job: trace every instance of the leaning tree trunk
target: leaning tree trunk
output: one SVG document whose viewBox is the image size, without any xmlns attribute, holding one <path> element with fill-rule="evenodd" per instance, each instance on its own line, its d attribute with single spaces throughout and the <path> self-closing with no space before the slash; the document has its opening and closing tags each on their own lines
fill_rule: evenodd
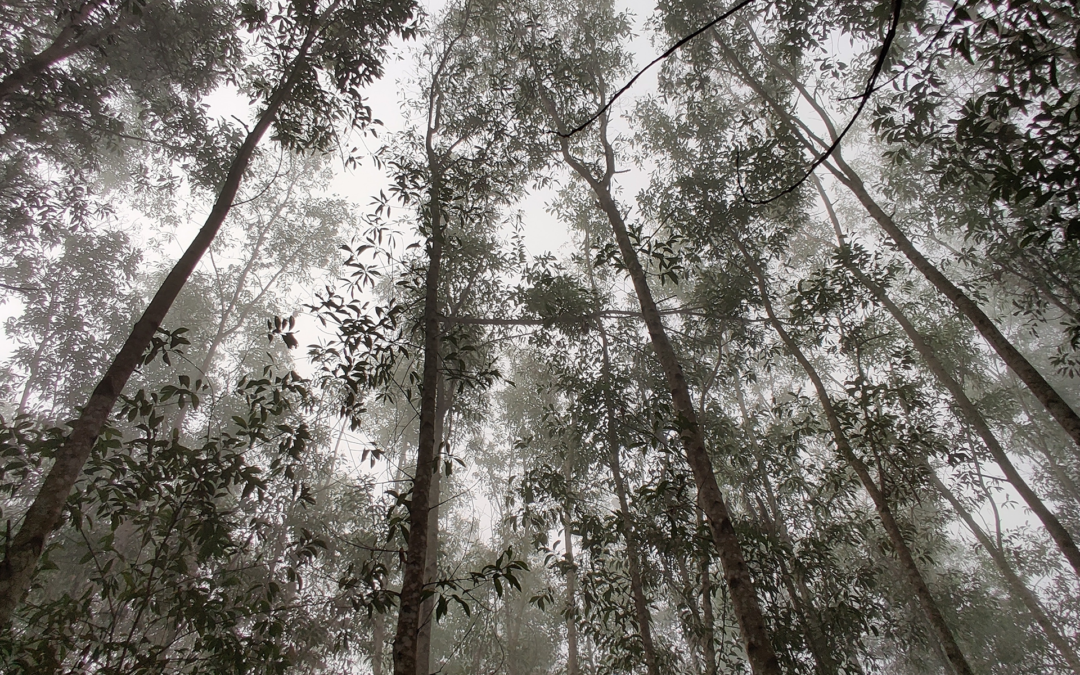
<svg viewBox="0 0 1080 675">
<path fill-rule="evenodd" d="M 839 672 L 840 665 L 836 656 L 841 656 L 830 651 L 827 633 L 812 602 L 813 595 L 805 582 L 804 576 L 797 567 L 789 575 L 782 556 L 779 560 L 782 578 L 799 620 L 804 626 L 808 646 L 815 661 L 817 671 L 822 675 Z M 732 385 L 743 422 L 743 427 L 758 465 L 760 478 L 767 502 L 761 507 L 768 529 L 775 534 L 784 545 L 794 550 L 794 544 L 778 502 L 764 462 L 765 456 L 758 442 L 740 382 L 736 378 Z M 857 663 L 857 654 L 852 654 L 847 664 Z"/>
<path fill-rule="evenodd" d="M 960 312 L 969 319 L 978 331 L 1010 369 L 1014 372 L 1076 443 L 1080 446 L 1080 417 L 1056 390 L 1012 343 L 1002 333 L 976 302 L 951 281 L 919 251 L 891 217 L 873 200 L 858 174 L 839 156 L 834 156 L 836 167 L 830 167 L 834 174 L 859 200 L 870 215 L 889 236 L 895 245 L 937 290 L 947 297 Z"/>
<path fill-rule="evenodd" d="M 753 583 L 727 506 L 718 485 L 683 370 L 665 329 L 642 266 L 630 238 L 621 212 L 611 193 L 611 179 L 614 174 L 614 151 L 606 137 L 607 117 L 602 114 L 599 119 L 601 140 L 603 144 L 606 168 L 600 179 L 570 153 L 568 137 L 560 136 L 562 158 L 591 188 L 611 226 L 625 267 L 633 283 L 654 351 L 664 372 L 671 395 L 683 446 L 697 486 L 699 503 L 706 515 L 721 562 L 749 662 L 755 675 L 780 675 L 780 666 L 769 637 Z M 543 94 L 543 106 L 560 133 L 566 132 L 551 99 Z"/>
<path fill-rule="evenodd" d="M 931 482 L 950 504 L 974 535 L 980 544 L 990 557 L 1006 582 L 1011 594 L 1023 603 L 1037 623 L 1043 630 L 1048 640 L 1061 654 L 1075 675 L 1080 675 L 1080 659 L 1070 643 L 1054 624 L 1036 596 L 1013 569 L 1002 550 L 997 547 L 990 537 L 975 521 L 973 517 L 948 487 L 944 485 L 930 466 L 926 463 L 927 475 Z"/>
<path fill-rule="evenodd" d="M 889 296 L 886 289 L 869 278 L 854 262 L 843 247 L 845 243 L 829 199 L 820 183 L 815 183 L 826 206 L 839 240 L 841 262 L 890 314 L 901 327 L 938 382 L 949 391 L 966 420 L 976 431 L 1010 483 L 1043 524 L 1047 531 L 1076 573 L 1080 576 L 1080 551 L 1071 535 L 1030 486 L 1016 468 L 974 402 L 968 397 L 962 385 L 951 375 L 930 344 Z"/>
<path fill-rule="evenodd" d="M 1069 499 L 1080 505 L 1080 487 L 1070 474 L 1070 468 L 1062 465 L 1050 446 L 1044 430 L 1037 419 L 1035 414 L 1026 403 L 1022 391 L 1016 398 L 1020 408 L 1031 423 L 1032 427 L 1030 435 L 1029 445 L 1040 453 L 1046 460 L 1050 472 L 1056 479 L 1060 488 Z"/>
<path fill-rule="evenodd" d="M 947 662 L 958 675 L 973 675 L 965 656 L 957 643 L 924 579 L 915 562 L 914 557 L 891 510 L 884 492 L 877 486 L 867 466 L 853 451 L 822 381 L 816 370 L 776 316 L 770 300 L 763 270 L 744 248 L 741 242 L 736 242 L 747 264 L 756 278 L 761 299 L 770 323 L 785 346 L 793 355 L 813 384 L 825 414 L 838 451 L 855 472 L 874 504 L 884 528 L 895 550 L 903 571 L 915 594 L 932 632 L 943 650 Z"/>
<path fill-rule="evenodd" d="M 1047 531 L 1076 573 L 1080 576 L 1080 552 L 1072 536 L 1026 481 L 1016 468 L 974 403 L 967 395 L 960 383 L 952 377 L 929 344 L 891 299 L 883 288 L 862 273 L 852 261 L 846 259 L 844 264 L 889 312 L 900 325 L 935 377 L 952 395 L 965 418 L 980 437 L 1009 482 L 1036 516 L 1040 519 Z"/>
<path fill-rule="evenodd" d="M 0 570 L 0 628 L 7 626 L 16 607 L 29 588 L 36 565 L 49 533 L 58 525 L 64 504 L 117 400 L 131 375 L 140 364 L 151 341 L 179 293 L 216 236 L 232 206 L 247 168 L 258 144 L 275 119 L 280 108 L 290 97 L 303 72 L 307 54 L 316 36 L 314 24 L 309 30 L 288 75 L 270 98 L 265 109 L 237 151 L 214 206 L 203 227 L 167 276 L 90 397 L 64 443 L 55 453 L 54 463 L 29 509 L 18 532 L 7 548 Z"/>
<path fill-rule="evenodd" d="M 838 146 L 825 166 L 859 201 L 867 212 L 917 270 L 966 317 L 1005 363 L 1020 379 L 1073 440 L 1080 446 L 1080 417 L 1057 391 L 1008 339 L 976 302 L 950 280 L 918 250 L 892 217 L 873 199 L 859 175 L 844 159 Z M 810 129 L 776 101 L 717 36 L 716 39 L 726 57 L 739 72 L 741 79 L 763 99 L 791 129 L 810 152 L 816 153 L 828 144 L 814 135 Z M 815 110 L 835 140 L 836 132 L 830 116 L 789 70 L 778 68 Z M 779 65 L 772 60 L 774 67 Z"/>
</svg>

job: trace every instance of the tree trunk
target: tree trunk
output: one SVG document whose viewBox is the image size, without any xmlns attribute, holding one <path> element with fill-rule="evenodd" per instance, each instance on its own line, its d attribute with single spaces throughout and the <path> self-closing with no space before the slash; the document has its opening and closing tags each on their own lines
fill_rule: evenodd
<svg viewBox="0 0 1080 675">
<path fill-rule="evenodd" d="M 668 337 L 643 269 L 630 238 L 622 215 L 611 194 L 610 182 L 614 172 L 614 152 L 606 137 L 607 115 L 601 115 L 599 121 L 601 140 L 604 145 L 606 168 L 604 176 L 598 179 L 570 153 L 568 138 L 560 137 L 562 155 L 566 163 L 589 184 L 611 226 L 625 267 L 633 283 L 655 354 L 663 369 L 671 396 L 682 443 L 697 486 L 699 503 L 706 515 L 721 562 L 749 662 L 755 675 L 780 675 L 780 666 L 771 643 L 754 587 L 726 504 L 717 482 L 681 365 Z M 546 98 L 543 102 L 550 117 L 560 131 L 566 132 L 552 102 Z"/>
<path fill-rule="evenodd" d="M 624 532 L 629 573 L 636 617 L 648 674 L 659 675 L 651 629 L 651 619 L 643 587 L 640 551 L 629 508 L 627 491 L 621 467 L 620 448 L 617 436 L 614 402 L 611 389 L 613 382 L 607 330 L 599 319 L 595 324 L 601 338 L 602 356 L 602 385 L 604 389 L 606 433 L 608 446 L 608 465 L 612 475 L 620 508 L 620 518 Z M 597 287 L 589 266 L 590 283 L 595 294 Z"/>
<path fill-rule="evenodd" d="M 836 156 L 836 169 L 833 174 L 851 190 L 878 224 L 891 238 L 897 247 L 937 290 L 947 297 L 962 314 L 968 318 L 983 337 L 1076 443 L 1080 446 L 1080 416 L 1069 406 L 1056 390 L 1001 332 L 979 306 L 923 256 L 894 221 L 870 196 L 861 179 L 841 157 Z"/>
<path fill-rule="evenodd" d="M 422 376 L 420 421 L 417 458 L 410 504 L 410 526 L 407 552 L 399 603 L 398 626 L 393 648 L 394 675 L 417 675 L 418 639 L 421 617 L 421 608 L 427 562 L 430 495 L 436 456 L 437 395 L 439 380 L 440 323 L 439 308 L 439 287 L 443 240 L 443 229 L 441 207 L 441 168 L 433 146 L 434 127 L 429 126 L 426 139 L 427 158 L 432 180 L 429 193 L 430 231 L 428 247 L 429 263 L 425 278 L 425 296 L 423 317 L 424 335 L 424 358 Z"/>
<path fill-rule="evenodd" d="M 916 564 L 914 558 L 892 513 L 884 493 L 876 485 L 866 464 L 856 456 L 851 448 L 827 391 L 816 370 L 775 315 L 768 292 L 763 271 L 744 248 L 740 241 L 738 245 L 748 266 L 756 277 L 761 299 L 770 323 L 786 347 L 794 356 L 813 384 L 827 419 L 838 451 L 856 473 L 874 504 L 884 528 L 895 550 L 903 571 L 908 580 L 925 615 L 930 629 L 944 652 L 947 662 L 958 675 L 972 675 L 972 671 L 939 609 Z"/>
<path fill-rule="evenodd" d="M 717 675 L 717 657 L 715 649 L 714 612 L 712 601 L 712 592 L 710 561 L 707 548 L 704 548 L 698 561 L 700 580 L 701 606 L 703 634 L 702 638 L 703 648 L 703 658 L 705 662 L 704 675 Z M 702 509 L 698 506 L 695 510 L 698 531 L 702 530 L 704 525 Z"/>
<path fill-rule="evenodd" d="M 663 585 L 673 589 L 682 589 L 680 594 L 687 606 L 688 612 L 678 612 L 679 618 L 678 625 L 685 644 L 690 648 L 687 654 L 690 672 L 695 673 L 702 673 L 704 668 L 701 656 L 701 620 L 695 586 L 684 558 L 676 555 L 662 557 L 661 562 L 663 573 Z M 672 558 L 677 566 L 678 577 L 677 579 L 671 565 Z"/>
<path fill-rule="evenodd" d="M 979 526 L 953 493 L 940 480 L 932 468 L 926 464 L 928 478 L 941 494 L 951 505 L 989 555 L 1006 581 L 1011 594 L 1022 602 L 1045 633 L 1049 641 L 1061 654 L 1075 675 L 1080 675 L 1080 659 L 1068 640 L 1058 630 L 1035 595 L 1012 568 L 1003 552 Z"/>
<path fill-rule="evenodd" d="M 446 418 L 452 404 L 453 388 L 448 389 L 440 372 L 438 394 L 436 408 L 436 438 L 440 442 L 435 451 L 435 468 L 430 489 L 428 521 L 428 549 L 425 570 L 425 585 L 431 587 L 438 579 L 438 557 L 440 525 L 439 521 L 442 474 L 439 465 L 442 449 L 448 442 Z M 433 594 L 423 601 L 418 636 L 417 659 L 417 675 L 426 675 L 430 673 L 432 631 L 434 626 L 434 613 L 437 597 Z"/>
<path fill-rule="evenodd" d="M 385 616 L 381 613 L 376 613 L 373 618 L 373 634 L 371 656 L 371 663 L 372 675 L 383 675 L 383 664 L 382 660 L 384 647 L 385 635 Z"/>
<path fill-rule="evenodd" d="M 146 350 L 180 291 L 219 231 L 231 207 L 257 145 L 276 117 L 278 111 L 291 94 L 303 70 L 302 66 L 317 32 L 314 24 L 309 30 L 288 75 L 269 100 L 266 108 L 238 150 L 214 206 L 203 227 L 167 276 L 92 394 L 64 443 L 56 452 L 53 465 L 0 565 L 0 629 L 9 625 L 12 613 L 29 588 L 36 565 L 48 535 L 58 524 L 67 497 L 79 476 L 95 442 L 130 376 L 141 363 Z"/>
<path fill-rule="evenodd" d="M 803 574 L 797 565 L 789 574 L 781 557 L 782 579 L 797 615 L 806 633 L 807 643 L 813 657 L 819 673 L 836 673 L 840 671 L 839 654 L 834 654 L 828 640 L 828 635 L 813 604 L 813 594 L 807 585 Z M 752 424 L 741 383 L 736 377 L 733 382 L 735 397 L 742 417 L 744 429 L 759 467 L 758 472 L 765 495 L 767 507 L 762 505 L 762 511 L 767 528 L 787 547 L 794 551 L 794 544 L 783 515 L 764 462 L 765 456 L 759 444 Z M 853 669 L 858 667 L 857 654 L 851 653 L 846 663 Z"/>
<path fill-rule="evenodd" d="M 1080 576 L 1080 551 L 1070 534 L 1029 485 L 1013 464 L 975 404 L 937 356 L 933 348 L 889 296 L 886 290 L 863 273 L 850 257 L 845 248 L 840 249 L 840 260 L 852 274 L 887 310 L 901 327 L 938 382 L 949 391 L 967 421 L 980 437 L 993 458 L 1001 468 L 1007 479 L 1032 511 L 1040 520 L 1076 573 Z M 830 202 L 819 182 L 819 192 L 831 215 L 835 219 Z M 839 224 L 834 220 L 834 227 L 839 233 Z M 842 238 L 839 243 L 843 247 Z"/>
<path fill-rule="evenodd" d="M 567 497 L 564 503 L 561 515 L 564 537 L 564 560 L 566 567 L 566 601 L 565 616 L 567 635 L 567 675 L 578 675 L 579 671 L 578 660 L 578 640 L 576 616 L 576 596 L 577 570 L 574 557 L 572 519 L 572 504 L 569 496 L 572 482 L 572 467 L 573 457 L 572 453 L 568 448 L 563 464 L 563 475 L 567 492 Z"/>
<path fill-rule="evenodd" d="M 1021 390 L 1016 397 L 1017 402 L 1032 425 L 1030 445 L 1036 448 L 1046 459 L 1051 473 L 1057 480 L 1061 489 L 1067 496 L 1080 505 L 1080 488 L 1070 474 L 1068 467 L 1062 466 L 1048 442 L 1041 425 L 1043 421 L 1037 418 L 1024 399 L 1024 395 Z"/>
<path fill-rule="evenodd" d="M 248 277 L 250 276 L 261 254 L 262 249 L 270 229 L 279 217 L 290 199 L 297 180 L 295 175 L 286 189 L 285 195 L 279 203 L 274 213 L 267 222 L 259 231 L 256 241 L 249 254 L 249 258 L 241 272 L 228 303 L 223 309 L 213 336 L 209 344 L 205 355 L 197 369 L 198 377 L 208 377 L 218 351 L 226 339 L 243 325 L 251 311 L 261 298 L 272 286 L 284 271 L 285 267 L 281 268 L 249 303 L 241 310 L 233 327 L 229 329 L 228 324 L 236 311 Z M 191 407 L 186 406 L 178 410 L 175 420 L 171 424 L 172 428 L 181 432 Z M 290 260 L 296 257 L 295 253 Z"/>
</svg>

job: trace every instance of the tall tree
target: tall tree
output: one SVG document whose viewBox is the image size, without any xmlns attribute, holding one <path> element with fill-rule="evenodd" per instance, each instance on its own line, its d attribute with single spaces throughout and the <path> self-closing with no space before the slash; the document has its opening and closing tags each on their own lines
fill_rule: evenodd
<svg viewBox="0 0 1080 675">
<path fill-rule="evenodd" d="M 694 475 L 701 505 L 706 514 L 741 630 L 746 652 L 754 672 L 759 674 L 779 672 L 779 665 L 768 635 L 764 619 L 727 505 L 718 485 L 682 366 L 669 338 L 621 210 L 612 193 L 612 180 L 616 171 L 616 153 L 607 135 L 608 119 L 606 111 L 597 118 L 596 140 L 589 160 L 574 155 L 567 111 L 559 109 L 559 100 L 584 95 L 598 108 L 603 109 L 607 101 L 606 79 L 620 72 L 624 56 L 617 51 L 602 52 L 599 35 L 618 35 L 622 19 L 614 14 L 609 6 L 585 7 L 575 18 L 576 27 L 586 35 L 585 44 L 596 43 L 595 47 L 576 53 L 559 54 L 560 41 L 557 36 L 537 35 L 539 53 L 530 57 L 534 73 L 542 69 L 567 69 L 566 59 L 575 58 L 583 80 L 567 83 L 573 90 L 553 94 L 546 83 L 538 81 L 532 85 L 540 106 L 557 136 L 558 152 L 568 167 L 589 185 L 612 229 L 623 265 L 631 278 L 656 355 L 665 373 L 687 458 Z M 554 59 L 536 62 L 539 55 Z"/>
<path fill-rule="evenodd" d="M 333 134 L 331 115 L 338 113 L 332 93 L 324 90 L 319 81 L 320 66 L 328 67 L 337 79 L 335 84 L 347 94 L 379 75 L 379 54 L 389 37 L 402 31 L 411 16 L 411 5 L 389 4 L 372 16 L 364 9 L 335 1 L 327 7 L 291 7 L 278 20 L 289 29 L 284 40 L 266 34 L 270 46 L 283 49 L 265 65 L 277 71 L 277 81 L 270 84 L 265 108 L 237 151 L 207 222 L 161 286 L 72 427 L 72 433 L 56 453 L 54 463 L 0 564 L 0 624 L 7 625 L 13 610 L 27 590 L 46 538 L 60 517 L 63 505 L 127 380 L 139 364 L 177 295 L 223 224 L 262 136 L 276 123 L 281 141 L 300 147 L 324 144 Z M 365 113 L 351 111 L 354 123 L 363 123 Z M 266 86 L 272 70 L 256 86 Z M 335 26 L 334 32 L 325 32 L 329 25 Z M 304 98 L 293 96 L 299 90 Z"/>
</svg>

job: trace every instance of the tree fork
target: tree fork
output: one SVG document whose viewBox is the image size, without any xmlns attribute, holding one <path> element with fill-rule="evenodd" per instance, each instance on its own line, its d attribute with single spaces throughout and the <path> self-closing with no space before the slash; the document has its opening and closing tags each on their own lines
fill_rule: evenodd
<svg viewBox="0 0 1080 675">
<path fill-rule="evenodd" d="M 88 38 L 77 39 L 86 21 L 94 9 L 104 4 L 105 0 L 92 0 L 87 2 L 74 13 L 68 23 L 45 49 L 29 58 L 21 65 L 0 80 L 0 103 L 25 86 L 50 68 L 90 45 L 96 39 L 108 31 L 104 29 Z"/>
<path fill-rule="evenodd" d="M 179 293 L 216 236 L 229 212 L 256 147 L 299 81 L 308 52 L 317 34 L 316 24 L 312 24 L 294 60 L 290 73 L 269 100 L 266 108 L 239 148 L 215 203 L 204 225 L 163 282 L 90 397 L 64 443 L 56 452 L 53 465 L 25 516 L 18 532 L 8 547 L 0 567 L 0 629 L 8 626 L 14 611 L 30 587 L 35 568 L 50 532 L 58 526 L 64 505 L 95 443 L 127 381 L 142 361 L 143 355 Z"/>
</svg>

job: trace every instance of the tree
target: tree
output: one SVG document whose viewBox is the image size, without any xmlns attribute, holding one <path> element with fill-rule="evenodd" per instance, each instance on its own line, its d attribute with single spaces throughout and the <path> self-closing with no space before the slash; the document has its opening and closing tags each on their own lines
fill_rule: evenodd
<svg viewBox="0 0 1080 675">
<path fill-rule="evenodd" d="M 46 537 L 59 518 L 65 500 L 127 380 L 143 358 L 178 293 L 213 240 L 228 213 L 254 152 L 263 135 L 276 123 L 280 139 L 288 146 L 317 147 L 326 143 L 333 131 L 325 126 L 338 112 L 333 105 L 332 93 L 324 92 L 316 78 L 322 59 L 330 59 L 328 65 L 338 87 L 348 93 L 378 74 L 378 51 L 394 32 L 400 32 L 411 15 L 411 5 L 389 5 L 374 17 L 349 6 L 334 2 L 327 8 L 296 8 L 280 18 L 296 32 L 287 33 L 290 43 L 280 44 L 272 37 L 270 44 L 284 46 L 286 54 L 273 57 L 281 78 L 273 85 L 260 77 L 252 85 L 268 94 L 266 107 L 236 153 L 223 186 L 204 227 L 169 274 L 104 375 L 72 429 L 71 435 L 57 453 L 51 470 L 0 565 L 0 623 L 7 624 L 12 611 L 28 587 Z M 354 124 L 365 121 L 365 111 L 351 111 Z M 336 29 L 323 34 L 332 23 Z M 255 25 L 267 21 L 262 16 Z"/>
</svg>

